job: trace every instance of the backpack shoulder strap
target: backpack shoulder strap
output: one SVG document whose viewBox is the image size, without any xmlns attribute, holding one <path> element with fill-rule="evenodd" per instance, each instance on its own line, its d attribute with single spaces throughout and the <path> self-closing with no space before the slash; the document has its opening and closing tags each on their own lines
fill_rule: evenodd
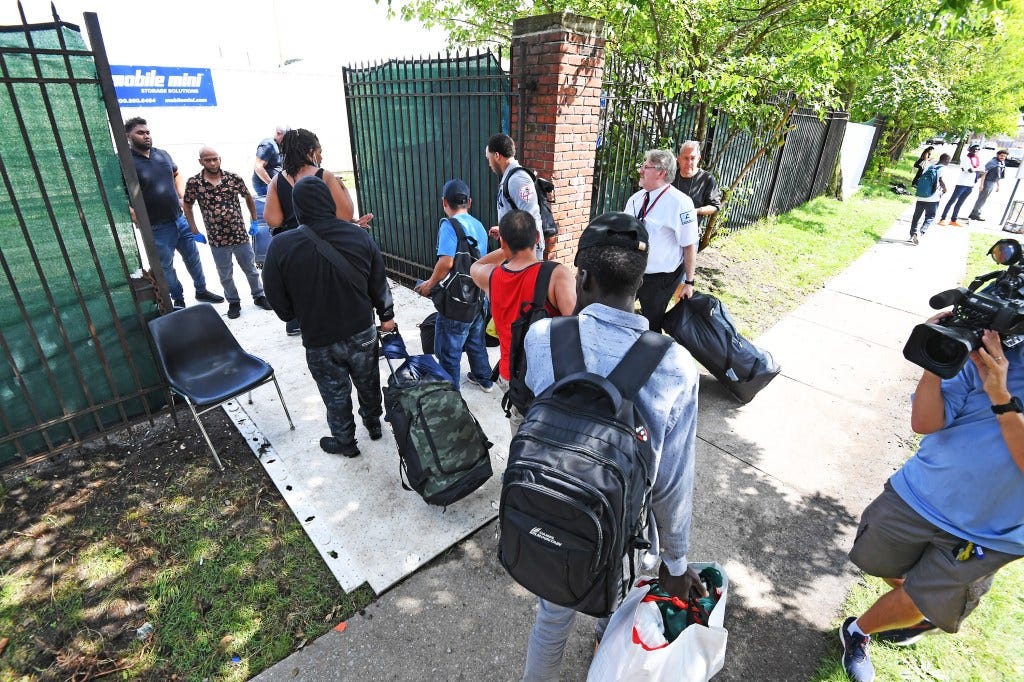
<svg viewBox="0 0 1024 682">
<path fill-rule="evenodd" d="M 527 173 L 532 179 L 533 175 L 528 169 L 522 166 L 516 166 L 508 174 L 505 178 L 502 184 L 502 189 L 507 201 L 514 206 L 516 205 L 508 189 L 508 180 L 517 172 L 521 170 Z"/>
<path fill-rule="evenodd" d="M 476 239 L 466 233 L 461 221 L 457 219 L 457 215 L 450 218 L 444 218 L 441 222 L 447 222 L 451 225 L 459 243 L 465 242 L 468 246 L 470 252 L 474 259 L 479 259 L 480 255 L 479 246 Z"/>
<path fill-rule="evenodd" d="M 346 278 L 359 290 L 366 290 L 367 280 L 338 249 L 331 245 L 318 235 L 308 226 L 303 224 L 299 226 L 299 232 L 313 243 L 320 255 L 327 260 Z"/>
<path fill-rule="evenodd" d="M 587 371 L 583 354 L 578 317 L 570 316 L 552 318 L 551 323 L 549 340 L 554 378 L 557 381 L 572 374 Z"/>
<path fill-rule="evenodd" d="M 629 349 L 619 363 L 608 376 L 608 380 L 618 388 L 624 398 L 633 400 L 639 391 L 646 383 L 673 343 L 669 337 L 648 330 L 644 332 Z"/>
<path fill-rule="evenodd" d="M 535 284 L 534 293 L 531 303 L 533 308 L 543 307 L 546 303 L 552 275 L 558 264 L 556 261 L 542 261 L 540 267 Z"/>
</svg>

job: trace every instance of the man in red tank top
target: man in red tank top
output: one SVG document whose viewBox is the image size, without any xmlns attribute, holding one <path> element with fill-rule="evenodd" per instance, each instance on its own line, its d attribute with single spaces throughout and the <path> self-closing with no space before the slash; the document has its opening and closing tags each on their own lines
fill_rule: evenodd
<svg viewBox="0 0 1024 682">
<path fill-rule="evenodd" d="M 532 300 L 541 262 L 536 255 L 535 247 L 538 237 L 535 222 L 529 212 L 513 211 L 504 216 L 499 223 L 499 235 L 500 247 L 478 260 L 470 269 L 473 280 L 488 296 L 500 348 L 498 386 L 505 391 L 509 378 L 509 356 L 512 324 L 519 316 L 522 305 Z M 574 314 L 576 302 L 575 280 L 572 272 L 560 263 L 553 271 L 548 288 L 546 307 L 552 316 Z M 511 420 L 513 435 L 523 417 L 514 412 Z"/>
</svg>

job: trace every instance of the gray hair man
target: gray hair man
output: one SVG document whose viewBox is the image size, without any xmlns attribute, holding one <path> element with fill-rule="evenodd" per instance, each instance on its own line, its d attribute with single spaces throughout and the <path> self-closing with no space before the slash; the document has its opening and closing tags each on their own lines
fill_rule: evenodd
<svg viewBox="0 0 1024 682">
<path fill-rule="evenodd" d="M 698 240 L 697 215 L 693 200 L 669 183 L 676 173 L 676 159 L 670 150 L 655 150 L 647 151 L 639 168 L 641 189 L 627 200 L 624 211 L 643 222 L 650 237 L 650 253 L 642 284 L 637 293 L 642 315 L 649 321 L 651 331 L 661 332 L 665 311 L 672 297 L 689 298 L 693 293 Z"/>
</svg>

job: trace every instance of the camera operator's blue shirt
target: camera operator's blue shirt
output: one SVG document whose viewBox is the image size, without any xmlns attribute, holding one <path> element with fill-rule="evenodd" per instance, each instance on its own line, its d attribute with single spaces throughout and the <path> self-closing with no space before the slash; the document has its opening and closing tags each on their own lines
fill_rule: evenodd
<svg viewBox="0 0 1024 682">
<path fill-rule="evenodd" d="M 894 489 L 909 505 L 930 522 L 953 535 L 986 548 L 1017 555 L 1024 555 L 1024 474 L 1012 458 L 974 363 L 969 361 L 953 379 L 942 381 L 946 426 L 940 430 L 923 438 L 919 450 L 890 480 Z M 1024 343 L 1005 351 L 1009 364 L 1007 385 L 1011 394 L 1024 397 Z"/>
</svg>

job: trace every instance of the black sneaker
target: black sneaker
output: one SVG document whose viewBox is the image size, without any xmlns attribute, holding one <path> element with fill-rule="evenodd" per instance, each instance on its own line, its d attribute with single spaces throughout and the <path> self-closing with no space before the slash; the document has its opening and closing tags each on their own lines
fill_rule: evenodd
<svg viewBox="0 0 1024 682">
<path fill-rule="evenodd" d="M 333 437 L 321 437 L 320 444 L 321 449 L 330 454 L 339 454 L 346 457 L 353 458 L 359 456 L 360 452 L 355 442 L 349 443 L 342 443 Z"/>
<path fill-rule="evenodd" d="M 195 299 L 198 301 L 213 303 L 219 303 L 224 302 L 225 299 L 221 296 L 215 294 L 207 290 L 196 291 Z"/>
<path fill-rule="evenodd" d="M 294 336 L 301 335 L 301 331 L 298 319 L 293 319 L 293 320 L 286 322 L 286 333 L 290 336 Z"/>
<path fill-rule="evenodd" d="M 227 314 L 228 319 L 235 319 L 240 317 L 240 302 L 230 302 Z"/>
<path fill-rule="evenodd" d="M 185 303 L 183 299 L 172 299 L 172 305 L 174 309 L 183 309 L 186 307 Z"/>
<path fill-rule="evenodd" d="M 271 305 L 268 301 L 265 296 L 259 296 L 254 299 L 254 303 L 256 306 L 265 310 L 272 311 L 273 309 Z"/>
<path fill-rule="evenodd" d="M 381 423 L 379 417 L 371 417 L 363 420 L 363 424 L 368 430 L 371 440 L 375 441 L 381 439 L 383 435 Z"/>
<path fill-rule="evenodd" d="M 928 634 L 933 634 L 937 632 L 938 628 L 925 618 L 918 623 L 905 628 L 901 628 L 883 631 L 875 634 L 874 638 L 879 641 L 885 642 L 897 646 L 907 646 L 915 643 Z"/>
<path fill-rule="evenodd" d="M 839 634 L 843 649 L 842 663 L 847 676 L 854 682 L 872 682 L 875 676 L 875 672 L 867 651 L 867 646 L 870 640 L 870 636 L 850 633 L 847 626 L 856 621 L 856 617 L 848 617 L 840 628 Z"/>
</svg>

